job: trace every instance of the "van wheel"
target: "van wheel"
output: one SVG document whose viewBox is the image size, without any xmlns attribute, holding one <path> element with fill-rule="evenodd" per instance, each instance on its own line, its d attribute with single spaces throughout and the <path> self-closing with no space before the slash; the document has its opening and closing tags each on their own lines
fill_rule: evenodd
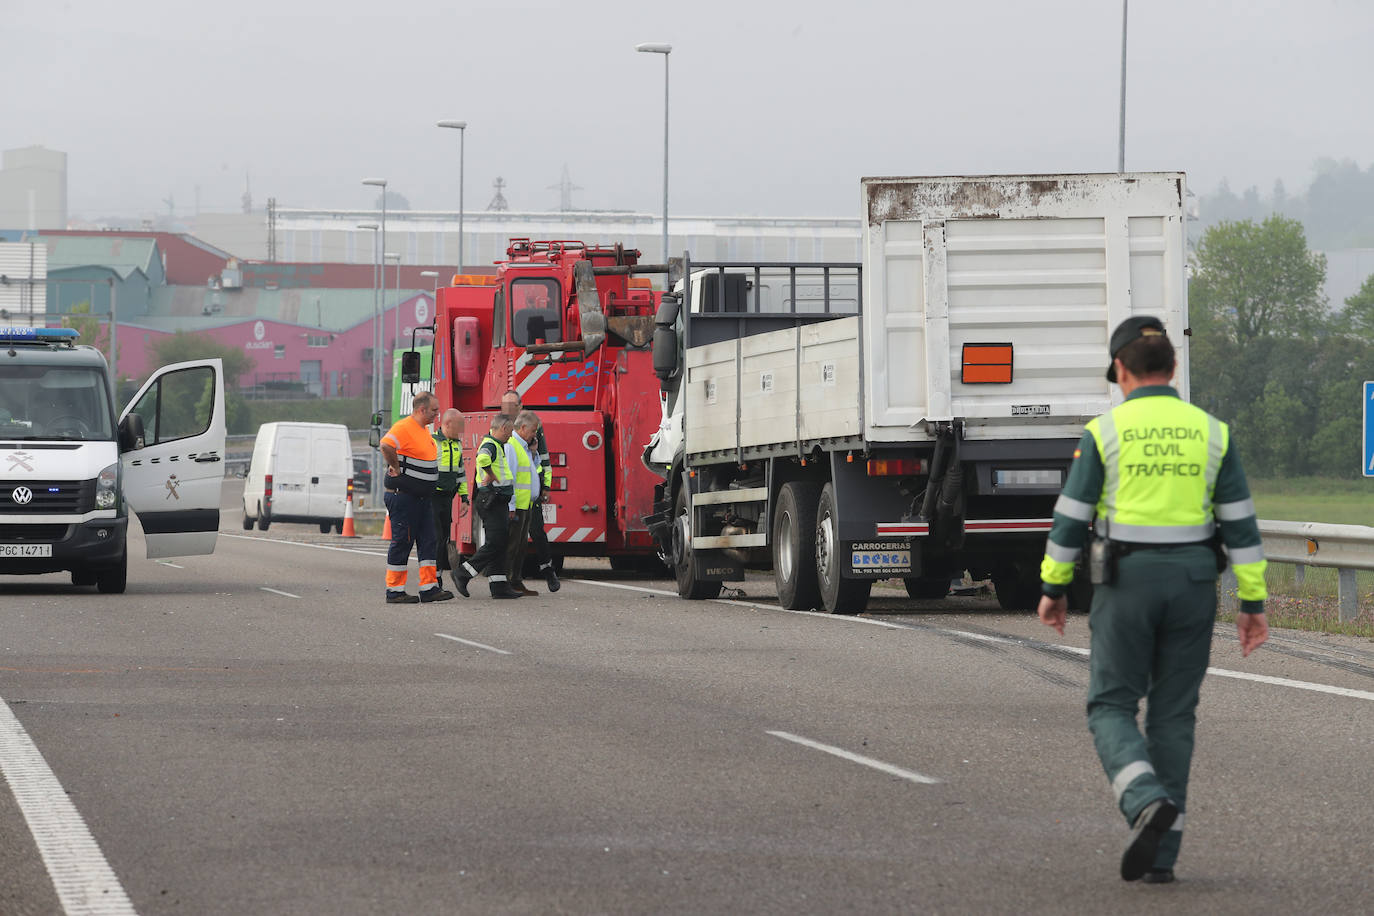
<svg viewBox="0 0 1374 916">
<path fill-rule="evenodd" d="M 698 581 L 695 577 L 695 571 L 691 541 L 691 518 L 687 506 L 686 488 L 679 490 L 674 499 L 674 520 L 672 532 L 672 560 L 679 597 L 691 600 L 711 599 L 719 596 L 723 584 L 715 581 Z"/>
<path fill-rule="evenodd" d="M 326 521 L 319 523 L 320 532 L 323 534 L 328 534 L 330 531 L 332 524 L 333 523 Z"/>
<path fill-rule="evenodd" d="M 792 610 L 808 610 L 821 606 L 816 564 L 816 509 L 820 488 L 812 481 L 792 481 L 782 485 L 775 512 L 772 538 L 774 576 L 779 603 L 784 608 Z"/>
<path fill-rule="evenodd" d="M 257 524 L 259 531 L 268 531 L 271 521 L 269 515 L 263 511 L 261 506 L 259 505 L 258 509 Z"/>
<path fill-rule="evenodd" d="M 245 512 L 242 520 L 243 530 L 252 530 L 255 521 Z"/>
<path fill-rule="evenodd" d="M 335 522 L 333 526 L 336 534 L 342 534 L 344 521 L 342 519 Z"/>
<path fill-rule="evenodd" d="M 851 615 L 864 612 L 872 587 L 872 580 L 844 578 L 842 574 L 843 546 L 838 534 L 838 524 L 833 485 L 827 482 L 822 490 L 816 513 L 815 560 L 817 577 L 823 605 L 830 613 Z"/>
<path fill-rule="evenodd" d="M 73 585 L 85 587 L 97 584 L 97 574 L 92 570 L 71 570 L 71 580 Z"/>
<path fill-rule="evenodd" d="M 127 548 L 115 565 L 97 573 L 95 583 L 100 593 L 115 594 L 125 593 L 127 580 Z"/>
</svg>

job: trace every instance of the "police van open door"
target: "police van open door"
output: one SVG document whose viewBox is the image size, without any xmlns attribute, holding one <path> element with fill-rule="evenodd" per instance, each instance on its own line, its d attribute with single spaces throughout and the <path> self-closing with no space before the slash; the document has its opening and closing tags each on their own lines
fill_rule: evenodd
<svg viewBox="0 0 1374 916">
<path fill-rule="evenodd" d="M 217 540 L 226 431 L 223 368 L 220 358 L 172 364 L 153 373 L 120 417 L 121 463 L 124 498 L 139 520 L 146 536 L 148 558 L 212 554 Z"/>
</svg>

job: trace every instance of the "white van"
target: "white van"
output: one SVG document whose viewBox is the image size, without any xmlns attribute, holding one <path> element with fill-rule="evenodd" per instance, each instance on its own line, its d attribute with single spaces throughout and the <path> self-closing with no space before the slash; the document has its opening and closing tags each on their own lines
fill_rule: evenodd
<svg viewBox="0 0 1374 916">
<path fill-rule="evenodd" d="M 352 484 L 352 451 L 347 428 L 341 424 L 297 422 L 272 422 L 260 425 L 245 482 L 243 496 L 243 528 L 248 531 L 256 523 L 259 530 L 267 530 L 272 522 L 317 523 L 325 534 L 333 525 L 340 533 Z"/>
</svg>

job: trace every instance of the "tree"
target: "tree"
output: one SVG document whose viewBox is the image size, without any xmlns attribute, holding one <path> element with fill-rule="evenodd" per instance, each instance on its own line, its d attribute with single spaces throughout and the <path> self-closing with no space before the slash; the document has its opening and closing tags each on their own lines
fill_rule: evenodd
<svg viewBox="0 0 1374 916">
<path fill-rule="evenodd" d="M 1257 339 L 1311 336 L 1323 329 L 1327 320 L 1326 299 L 1322 290 L 1326 272 L 1325 256 L 1308 250 L 1303 224 L 1276 213 L 1257 225 L 1251 220 L 1221 223 L 1205 231 L 1197 250 L 1194 275 L 1189 290 L 1190 312 L 1232 345 L 1243 348 Z"/>
<path fill-rule="evenodd" d="M 94 347 L 103 353 L 107 352 L 109 341 L 108 329 L 105 322 L 98 317 L 91 314 L 91 304 L 89 300 L 72 304 L 69 314 L 63 317 L 63 327 L 77 329 L 81 343 Z"/>
<path fill-rule="evenodd" d="M 1359 291 L 1345 300 L 1345 307 L 1339 317 L 1340 328 L 1343 333 L 1367 341 L 1374 340 L 1374 274 L 1364 281 Z"/>
</svg>

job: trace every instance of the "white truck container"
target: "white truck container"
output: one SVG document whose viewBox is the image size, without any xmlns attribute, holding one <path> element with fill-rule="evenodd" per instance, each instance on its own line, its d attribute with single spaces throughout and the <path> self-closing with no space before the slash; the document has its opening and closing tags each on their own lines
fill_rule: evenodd
<svg viewBox="0 0 1374 916">
<path fill-rule="evenodd" d="M 1039 567 L 1052 510 L 1084 423 L 1112 406 L 1115 390 L 1104 378 L 1109 332 L 1131 314 L 1162 318 L 1179 352 L 1178 388 L 1188 397 L 1184 211 L 1185 181 L 1181 173 L 863 179 L 862 264 L 692 264 L 659 314 L 654 361 L 664 384 L 665 420 L 645 455 L 646 463 L 665 475 L 650 521 L 685 598 L 717 595 L 721 582 L 742 578 L 744 566 L 772 566 L 784 606 L 862 611 L 875 578 L 901 577 L 912 597 L 942 597 L 951 578 L 965 571 L 993 580 L 1003 608 L 1030 609 L 1039 597 Z M 1083 601 L 1085 584 L 1070 593 Z"/>
<path fill-rule="evenodd" d="M 217 540 L 225 439 L 223 363 L 218 359 L 173 364 L 155 371 L 115 422 L 112 376 L 101 352 L 78 344 L 75 329 L 0 328 L 0 575 L 69 572 L 74 585 L 95 585 L 101 592 L 123 593 L 127 580 L 127 529 L 130 510 L 139 516 L 149 559 L 213 553 Z"/>
<path fill-rule="evenodd" d="M 341 532 L 347 503 L 351 495 L 353 463 L 351 445 L 347 428 L 342 424 L 282 421 L 262 424 L 257 433 L 243 491 L 243 529 L 248 530 L 255 524 L 265 532 L 272 522 L 318 524 L 323 534 L 332 527 Z"/>
</svg>

